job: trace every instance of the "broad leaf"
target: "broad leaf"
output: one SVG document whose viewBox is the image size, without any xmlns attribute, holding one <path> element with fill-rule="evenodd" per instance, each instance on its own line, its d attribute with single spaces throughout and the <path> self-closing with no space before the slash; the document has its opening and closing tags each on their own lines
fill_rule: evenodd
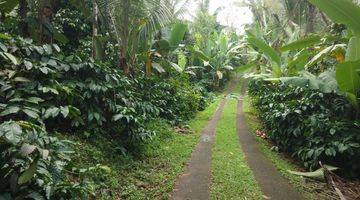
<svg viewBox="0 0 360 200">
<path fill-rule="evenodd" d="M 22 156 L 26 156 L 30 154 L 35 151 L 36 147 L 36 146 L 25 143 L 25 144 L 22 145 L 20 151 L 20 152 Z"/>
<path fill-rule="evenodd" d="M 353 93 L 351 94 L 356 94 L 360 88 L 360 77 L 358 73 L 357 72 L 360 68 L 360 61 L 356 61 L 358 62 L 345 62 L 337 65 L 336 70 L 336 79 L 339 85 L 340 90 L 344 92 Z"/>
<path fill-rule="evenodd" d="M 6 122 L 0 125 L 0 137 L 5 136 L 5 138 L 8 142 L 13 144 L 15 145 L 20 142 L 22 131 L 21 127 L 15 122 L 11 121 L 7 122 Z"/>
<path fill-rule="evenodd" d="M 36 119 L 40 117 L 39 116 L 38 113 L 32 110 L 28 109 L 23 109 L 22 111 L 27 115 L 32 118 Z"/>
<path fill-rule="evenodd" d="M 182 72 L 183 70 L 178 64 L 171 62 L 169 62 L 172 67 L 178 72 Z"/>
<path fill-rule="evenodd" d="M 350 0 L 309 0 L 310 2 L 316 6 L 322 11 L 327 14 L 327 16 L 335 22 L 338 23 L 344 24 L 353 29 L 357 32 L 360 32 L 360 7 L 354 3 Z"/>
<path fill-rule="evenodd" d="M 347 46 L 344 44 L 335 44 L 337 45 L 333 45 L 326 48 L 321 51 L 310 60 L 305 66 L 305 68 L 308 68 L 314 65 L 320 61 L 326 56 L 330 55 L 330 53 L 336 51 L 340 49 L 343 49 Z"/>
<path fill-rule="evenodd" d="M 17 6 L 19 2 L 19 0 L 0 0 L 0 11 L 6 13 L 8 13 L 15 9 L 16 5 Z"/>
<path fill-rule="evenodd" d="M 18 65 L 19 63 L 18 59 L 13 55 L 11 53 L 7 53 L 5 52 L 2 54 L 6 55 L 7 59 L 8 57 L 10 61 L 11 59 L 11 61 L 14 65 Z"/>
<path fill-rule="evenodd" d="M 165 69 L 158 63 L 153 62 L 152 65 L 152 67 L 158 71 L 160 73 L 165 73 Z"/>
<path fill-rule="evenodd" d="M 30 165 L 28 169 L 22 174 L 20 176 L 18 180 L 18 184 L 20 185 L 28 182 L 33 178 L 36 172 L 38 163 L 38 159 L 35 159 Z"/>
<path fill-rule="evenodd" d="M 240 72 L 244 72 L 251 69 L 252 68 L 257 66 L 259 64 L 256 62 L 251 62 L 245 65 L 236 67 L 235 70 L 235 71 L 239 73 Z"/>
<path fill-rule="evenodd" d="M 247 40 L 251 45 L 259 49 L 259 51 L 260 51 L 265 54 L 268 58 L 269 59 L 274 62 L 279 66 L 281 66 L 281 59 L 279 53 L 274 49 L 270 46 L 261 40 L 254 37 L 248 37 Z"/>
<path fill-rule="evenodd" d="M 346 55 L 346 61 L 355 61 L 360 60 L 360 37 L 352 37 L 349 42 L 349 43 Z"/>
<path fill-rule="evenodd" d="M 321 41 L 321 37 L 316 35 L 314 36 L 310 36 L 296 41 L 286 45 L 280 48 L 281 51 L 290 51 L 297 50 L 309 47 L 320 42 Z"/>
<path fill-rule="evenodd" d="M 183 23 L 176 23 L 173 27 L 173 29 L 172 29 L 169 41 L 170 45 L 173 50 L 177 48 L 184 38 L 185 34 L 187 30 L 187 25 Z"/>
<path fill-rule="evenodd" d="M 14 114 L 20 111 L 20 108 L 16 106 L 11 106 L 5 109 L 5 110 L 0 113 L 0 116 L 5 116 L 10 114 Z"/>
</svg>

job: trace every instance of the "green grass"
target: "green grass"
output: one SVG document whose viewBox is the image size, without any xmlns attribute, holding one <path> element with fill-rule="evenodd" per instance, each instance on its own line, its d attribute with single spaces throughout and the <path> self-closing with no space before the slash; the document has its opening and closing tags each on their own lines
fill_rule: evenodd
<svg viewBox="0 0 360 200">
<path fill-rule="evenodd" d="M 196 133 L 200 134 L 202 130 L 207 124 L 208 122 L 212 117 L 218 107 L 218 106 L 220 102 L 223 98 L 223 96 L 222 94 L 218 94 L 218 95 L 214 102 L 209 105 L 205 110 L 200 112 L 197 114 L 195 119 L 190 121 L 189 123 L 190 129 Z"/>
<path fill-rule="evenodd" d="M 289 173 L 286 171 L 289 170 L 297 171 L 300 169 L 297 165 L 293 163 L 282 154 L 271 150 L 271 144 L 265 140 L 264 140 L 259 137 L 255 136 L 261 151 L 274 165 L 284 177 L 288 179 L 291 184 L 300 192 L 304 195 L 306 199 L 317 199 L 316 194 L 312 193 L 307 187 L 304 182 L 303 178 Z M 257 112 L 255 108 L 251 105 L 252 100 L 250 96 L 246 95 L 243 102 L 243 108 L 245 115 L 246 121 L 251 132 L 255 135 L 256 130 L 260 130 L 262 128 L 260 122 L 257 117 Z"/>
<path fill-rule="evenodd" d="M 253 176 L 252 172 L 248 166 L 239 144 L 238 137 L 236 131 L 236 110 L 237 100 L 230 98 L 225 106 L 220 120 L 218 123 L 216 137 L 213 149 L 212 162 L 212 174 L 211 195 L 211 199 L 219 199 L 223 200 L 238 199 L 262 199 L 262 194 Z"/>
<path fill-rule="evenodd" d="M 173 185 L 178 176 L 183 172 L 184 167 L 200 137 L 200 133 L 214 113 L 221 98 L 217 98 L 217 100 L 209 106 L 205 111 L 199 112 L 195 118 L 188 123 L 193 133 L 191 134 L 179 134 L 174 132 L 170 126 L 163 121 L 157 120 L 148 125 L 157 132 L 157 136 L 145 145 L 140 148 L 140 154 L 135 154 L 138 156 L 132 156 L 128 153 L 124 154 L 122 149 L 120 149 L 116 140 L 112 140 L 105 137 L 99 136 L 95 138 L 84 140 L 74 137 L 68 138 L 76 142 L 75 157 L 73 163 L 74 167 L 85 168 L 99 164 L 108 166 L 112 171 L 108 174 L 97 174 L 91 175 L 95 182 L 96 194 L 96 199 L 169 199 L 169 195 L 173 189 Z"/>
</svg>

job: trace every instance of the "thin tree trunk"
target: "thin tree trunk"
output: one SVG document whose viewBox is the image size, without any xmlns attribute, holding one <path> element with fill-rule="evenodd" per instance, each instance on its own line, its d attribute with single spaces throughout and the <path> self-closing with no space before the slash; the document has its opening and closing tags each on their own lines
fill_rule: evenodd
<svg viewBox="0 0 360 200">
<path fill-rule="evenodd" d="M 326 17 L 324 13 L 320 11 L 320 12 L 322 19 L 326 25 L 327 26 L 329 26 L 331 23 L 327 17 L 327 15 Z"/>
<path fill-rule="evenodd" d="M 308 18 L 306 26 L 305 34 L 314 33 L 315 25 L 316 9 L 314 5 L 310 4 L 308 6 Z"/>
<path fill-rule="evenodd" d="M 93 25 L 92 23 L 93 27 L 92 38 L 93 42 L 92 57 L 93 59 L 97 59 L 98 55 L 96 43 L 96 38 L 98 34 L 98 17 L 99 11 L 98 6 L 96 2 L 96 0 L 93 0 Z"/>
<path fill-rule="evenodd" d="M 0 12 L 0 22 L 4 22 L 6 17 L 4 12 Z"/>
<path fill-rule="evenodd" d="M 20 17 L 19 29 L 22 36 L 27 37 L 29 36 L 28 23 L 26 22 L 27 14 L 29 10 L 27 1 L 25 0 L 20 0 L 19 3 L 19 9 L 18 14 Z"/>
<path fill-rule="evenodd" d="M 121 38 L 120 55 L 119 62 L 120 68 L 122 68 L 125 75 L 128 76 L 130 72 L 130 70 L 127 59 L 127 55 L 129 35 L 130 18 L 129 14 L 130 4 L 130 0 L 123 0 L 122 20 L 123 20 L 121 32 Z"/>
</svg>

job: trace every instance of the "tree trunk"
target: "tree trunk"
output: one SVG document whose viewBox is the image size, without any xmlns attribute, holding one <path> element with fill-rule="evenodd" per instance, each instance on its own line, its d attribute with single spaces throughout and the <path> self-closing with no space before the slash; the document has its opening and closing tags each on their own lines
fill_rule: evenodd
<svg viewBox="0 0 360 200">
<path fill-rule="evenodd" d="M 93 27 L 92 38 L 93 43 L 92 56 L 93 59 L 97 59 L 98 57 L 98 55 L 96 41 L 97 43 L 96 38 L 98 34 L 98 17 L 99 11 L 98 6 L 96 2 L 96 0 L 93 0 L 93 25 L 92 23 Z"/>
<path fill-rule="evenodd" d="M 331 23 L 325 14 L 321 11 L 320 12 L 322 19 L 326 25 L 327 26 L 331 25 Z"/>
<path fill-rule="evenodd" d="M 120 57 L 119 62 L 120 67 L 122 68 L 125 75 L 128 76 L 130 73 L 130 68 L 128 64 L 127 58 L 127 54 L 129 42 L 129 34 L 130 18 L 129 14 L 130 6 L 130 0 L 122 0 L 123 4 L 122 17 L 122 22 L 123 22 L 121 26 L 122 26 L 120 36 L 121 34 L 121 36 Z"/>
<path fill-rule="evenodd" d="M 151 54 L 150 52 L 146 53 L 148 54 L 148 57 L 146 62 L 145 67 L 146 76 L 149 77 L 151 76 L 152 71 L 151 67 L 152 69 L 152 65 Z"/>
<path fill-rule="evenodd" d="M 25 0 L 20 0 L 19 3 L 19 7 L 18 14 L 20 17 L 19 30 L 22 36 L 24 37 L 28 37 L 29 35 L 28 23 L 26 22 L 27 14 L 29 10 L 27 1 Z"/>
<path fill-rule="evenodd" d="M 38 14 L 38 21 L 39 27 L 38 34 L 38 41 L 41 43 L 52 43 L 53 39 L 53 37 L 51 34 L 47 35 L 44 34 L 44 32 L 45 24 L 49 24 L 51 25 L 52 18 L 59 6 L 59 0 L 45 0 L 40 6 Z"/>
<path fill-rule="evenodd" d="M 0 22 L 4 22 L 6 17 L 4 12 L 0 12 Z"/>
<path fill-rule="evenodd" d="M 315 6 L 311 4 L 309 4 L 308 7 L 308 18 L 306 26 L 305 34 L 314 33 L 315 27 L 316 10 Z"/>
</svg>

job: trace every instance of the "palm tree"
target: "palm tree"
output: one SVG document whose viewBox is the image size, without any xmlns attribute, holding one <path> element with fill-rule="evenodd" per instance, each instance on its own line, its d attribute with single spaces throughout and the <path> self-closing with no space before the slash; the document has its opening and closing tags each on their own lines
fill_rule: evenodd
<svg viewBox="0 0 360 200">
<path fill-rule="evenodd" d="M 110 27 L 113 36 L 118 43 L 119 55 L 119 67 L 123 69 L 125 75 L 129 75 L 132 67 L 135 63 L 136 59 L 136 55 L 140 42 L 148 43 L 149 38 L 152 38 L 155 31 L 169 24 L 172 20 L 172 15 L 171 11 L 167 6 L 167 1 L 161 0 L 98 0 L 99 7 L 104 16 L 108 16 L 105 19 Z"/>
</svg>

